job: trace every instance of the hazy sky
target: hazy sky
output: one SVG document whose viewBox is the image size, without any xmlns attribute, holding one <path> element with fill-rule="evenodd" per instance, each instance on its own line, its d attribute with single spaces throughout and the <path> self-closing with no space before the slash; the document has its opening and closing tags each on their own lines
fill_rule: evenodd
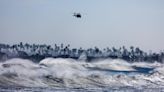
<svg viewBox="0 0 164 92">
<path fill-rule="evenodd" d="M 71 44 L 71 47 L 83 47 L 85 48 L 97 46 L 101 48 L 109 46 L 110 47 L 114 46 L 117 47 L 124 45 L 128 47 L 132 45 L 137 46 L 146 51 L 150 50 L 157 51 L 164 50 L 164 0 L 0 0 L 0 43 L 7 43 L 12 44 L 21 42 L 36 43 L 43 44 L 41 43 L 52 44 L 56 43 L 59 44 L 63 43 L 66 44 Z M 72 16 L 74 12 L 79 12 L 82 14 L 82 18 L 78 19 Z"/>
</svg>

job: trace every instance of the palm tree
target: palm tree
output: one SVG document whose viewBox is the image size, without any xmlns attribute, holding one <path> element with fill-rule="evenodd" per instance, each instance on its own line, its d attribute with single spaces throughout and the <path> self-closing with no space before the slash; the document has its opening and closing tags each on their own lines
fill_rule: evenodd
<svg viewBox="0 0 164 92">
<path fill-rule="evenodd" d="M 28 51 L 29 48 L 29 44 L 27 43 L 26 42 L 25 46 Z"/>
<path fill-rule="evenodd" d="M 24 50 L 23 42 L 20 42 L 19 46 L 21 51 L 23 48 Z"/>
<path fill-rule="evenodd" d="M 131 51 L 130 54 L 131 61 L 134 61 L 135 58 L 134 53 L 134 47 L 132 46 L 130 46 Z"/>
<path fill-rule="evenodd" d="M 113 50 L 112 55 L 113 56 L 114 56 L 115 58 L 117 50 L 115 47 L 112 47 L 112 52 Z"/>
</svg>

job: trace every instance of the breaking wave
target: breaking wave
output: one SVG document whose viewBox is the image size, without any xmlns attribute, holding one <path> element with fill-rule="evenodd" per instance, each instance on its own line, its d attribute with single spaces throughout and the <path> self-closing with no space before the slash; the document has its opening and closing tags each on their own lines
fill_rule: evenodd
<svg viewBox="0 0 164 92">
<path fill-rule="evenodd" d="M 93 88 L 114 87 L 127 87 L 125 86 L 134 87 L 164 87 L 164 65 L 160 63 L 154 62 L 156 63 L 147 63 L 143 62 L 133 63 L 129 63 L 123 60 L 115 59 L 110 59 L 96 60 L 93 62 L 78 61 L 78 60 L 71 59 L 55 58 L 57 59 L 51 58 L 47 58 L 43 60 L 38 63 L 33 63 L 32 61 L 24 59 L 17 58 L 6 61 L 0 63 L 0 86 L 14 86 L 35 87 L 48 87 L 69 88 Z"/>
</svg>

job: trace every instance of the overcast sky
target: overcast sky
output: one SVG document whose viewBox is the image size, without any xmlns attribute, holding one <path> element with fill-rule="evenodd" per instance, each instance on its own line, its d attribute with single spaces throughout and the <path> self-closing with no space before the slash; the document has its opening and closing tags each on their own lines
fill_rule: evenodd
<svg viewBox="0 0 164 92">
<path fill-rule="evenodd" d="M 43 44 L 44 43 L 49 44 L 53 44 L 55 43 L 60 44 L 62 43 L 71 45 L 71 47 L 81 47 L 85 48 L 97 46 L 101 48 L 116 46 L 115 47 L 123 46 L 123 45 L 128 47 L 132 45 L 136 47 L 140 47 L 142 49 L 147 51 L 150 50 L 157 51 L 164 50 L 164 0 L 0 0 L 0 43 L 7 43 L 12 44 L 22 42 Z M 78 12 L 82 14 L 82 18 L 80 19 L 76 18 L 72 16 L 74 12 Z"/>
</svg>

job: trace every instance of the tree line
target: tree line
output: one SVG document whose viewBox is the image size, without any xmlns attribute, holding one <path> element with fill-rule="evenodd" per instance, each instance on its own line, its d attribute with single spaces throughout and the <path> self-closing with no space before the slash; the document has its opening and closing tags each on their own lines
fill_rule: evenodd
<svg viewBox="0 0 164 92">
<path fill-rule="evenodd" d="M 7 44 L 0 44 L 0 60 L 4 60 L 6 59 L 19 57 L 20 58 L 24 58 L 31 59 L 37 61 L 43 59 L 47 57 L 62 58 L 68 58 L 79 59 L 80 56 L 83 55 L 86 57 L 87 61 L 90 61 L 94 59 L 99 59 L 99 58 L 103 59 L 108 58 L 117 59 L 121 59 L 125 60 L 129 62 L 144 62 L 142 61 L 149 62 L 155 62 L 155 61 L 159 62 L 163 62 L 164 60 L 164 52 L 162 51 L 157 53 L 153 52 L 145 52 L 138 47 L 131 46 L 128 49 L 124 46 L 117 48 L 114 47 L 110 48 L 108 47 L 103 49 L 99 49 L 99 48 L 95 46 L 94 48 L 83 49 L 82 47 L 78 48 L 72 48 L 71 49 L 70 44 L 66 45 L 62 44 L 59 45 L 55 44 L 52 46 L 53 45 L 39 44 L 30 44 L 21 42 L 18 44 L 11 45 Z"/>
</svg>

